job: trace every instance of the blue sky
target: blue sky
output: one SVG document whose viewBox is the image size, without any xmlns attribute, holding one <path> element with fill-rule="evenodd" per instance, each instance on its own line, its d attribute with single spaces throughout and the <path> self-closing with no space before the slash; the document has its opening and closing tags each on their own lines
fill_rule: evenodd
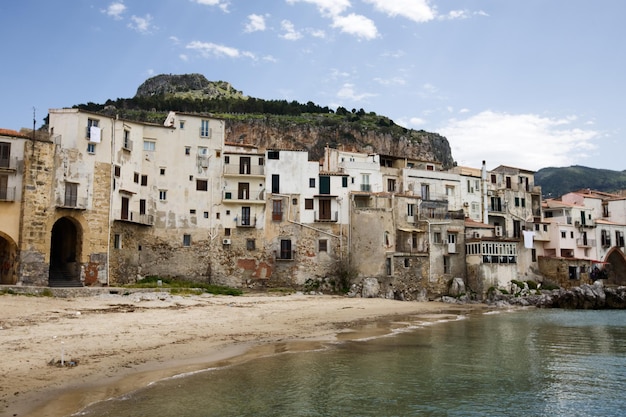
<svg viewBox="0 0 626 417">
<path fill-rule="evenodd" d="M 4 40 L 1 73 L 0 128 L 18 129 L 32 126 L 34 107 L 38 128 L 49 109 L 134 96 L 140 83 L 157 74 L 201 73 L 211 80 L 227 81 L 247 95 L 265 99 L 282 99 L 377 112 L 406 127 L 440 133 L 449 139 L 454 159 L 461 165 L 479 167 L 483 159 L 490 169 L 502 164 L 534 170 L 549 166 L 581 165 L 618 170 L 625 170 L 626 50 L 626 0 L 338 0 L 4 0 L 0 5 L 0 36 Z"/>
</svg>

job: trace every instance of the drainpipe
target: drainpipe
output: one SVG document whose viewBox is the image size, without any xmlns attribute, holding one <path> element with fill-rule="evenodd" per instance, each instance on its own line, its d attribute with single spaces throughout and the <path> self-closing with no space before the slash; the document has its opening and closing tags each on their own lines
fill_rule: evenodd
<svg viewBox="0 0 626 417">
<path fill-rule="evenodd" d="M 108 228 L 107 251 L 107 283 L 106 281 L 107 288 L 110 284 L 110 266 L 111 246 L 111 242 L 113 215 L 113 206 L 111 201 L 113 193 L 113 184 L 115 180 L 114 173 L 114 142 L 115 135 L 116 121 L 118 116 L 116 114 L 116 118 L 111 117 L 111 149 L 110 170 L 111 168 L 110 177 L 110 185 L 109 208 Z"/>
<path fill-rule="evenodd" d="M 482 223 L 488 224 L 488 189 L 487 174 L 486 163 L 483 159 L 482 164 L 481 174 L 482 190 Z"/>
</svg>

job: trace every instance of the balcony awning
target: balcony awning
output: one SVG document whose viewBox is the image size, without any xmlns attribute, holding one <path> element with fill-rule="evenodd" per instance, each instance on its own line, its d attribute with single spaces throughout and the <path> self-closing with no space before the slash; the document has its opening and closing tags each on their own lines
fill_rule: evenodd
<svg viewBox="0 0 626 417">
<path fill-rule="evenodd" d="M 424 233 L 425 231 L 421 229 L 411 228 L 399 227 L 398 230 L 405 232 L 411 233 L 416 232 L 420 233 Z"/>
</svg>

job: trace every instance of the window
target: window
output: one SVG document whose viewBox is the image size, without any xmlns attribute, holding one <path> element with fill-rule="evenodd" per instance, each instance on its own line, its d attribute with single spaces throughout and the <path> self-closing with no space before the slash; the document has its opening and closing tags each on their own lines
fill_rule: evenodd
<svg viewBox="0 0 626 417">
<path fill-rule="evenodd" d="M 87 146 L 87 153 L 91 154 L 95 154 L 95 151 L 96 147 L 95 143 L 88 143 Z"/>
<path fill-rule="evenodd" d="M 188 234 L 184 234 L 183 237 L 183 246 L 187 247 L 191 246 L 191 235 Z"/>
<path fill-rule="evenodd" d="M 492 184 L 496 184 L 497 182 L 497 178 L 495 174 L 491 174 L 490 179 Z"/>
<path fill-rule="evenodd" d="M 208 156 L 208 148 L 206 147 L 198 147 L 198 155 L 201 156 L 205 157 Z"/>
<path fill-rule="evenodd" d="M 191 148 L 187 146 L 185 148 L 185 155 L 190 155 L 191 151 Z"/>
<path fill-rule="evenodd" d="M 438 243 L 442 243 L 442 236 L 440 232 L 434 232 L 433 235 L 433 243 L 440 244 Z"/>
<path fill-rule="evenodd" d="M 562 231 L 560 232 L 561 238 L 565 239 L 567 236 L 566 231 Z"/>
<path fill-rule="evenodd" d="M 64 206 L 69 207 L 75 207 L 77 206 L 77 202 L 78 184 L 76 183 L 65 183 L 65 193 Z"/>
<path fill-rule="evenodd" d="M 408 258 L 404 258 L 404 266 L 405 268 L 409 268 L 410 266 L 410 259 Z"/>
<path fill-rule="evenodd" d="M 394 179 L 387 179 L 387 191 L 390 192 L 395 192 L 396 190 L 396 180 Z"/>
<path fill-rule="evenodd" d="M 280 258 L 278 259 L 289 260 L 293 259 L 292 247 L 292 243 L 291 240 L 287 239 L 281 239 L 280 244 Z"/>
<path fill-rule="evenodd" d="M 348 186 L 348 177 L 342 177 L 342 187 L 345 188 Z"/>
<path fill-rule="evenodd" d="M 160 201 L 164 201 L 167 200 L 167 190 L 159 190 L 159 199 Z"/>
<path fill-rule="evenodd" d="M 386 258 L 385 261 L 385 266 L 386 274 L 388 275 L 392 275 L 393 273 L 392 263 L 392 259 L 390 258 Z"/>
<path fill-rule="evenodd" d="M 407 204 L 407 216 L 414 216 L 415 214 L 415 204 Z"/>
<path fill-rule="evenodd" d="M 203 213 L 203 217 L 208 219 L 209 217 L 209 213 L 210 212 L 206 211 Z"/>
<path fill-rule="evenodd" d="M 535 248 L 531 249 L 531 260 L 532 262 L 536 262 L 537 260 L 537 253 Z"/>
<path fill-rule="evenodd" d="M 275 194 L 278 194 L 280 191 L 280 176 L 277 174 L 272 174 L 271 192 Z"/>
<path fill-rule="evenodd" d="M 320 239 L 318 242 L 318 251 L 321 252 L 327 252 L 328 250 L 328 240 L 326 239 Z"/>
<path fill-rule="evenodd" d="M 198 179 L 196 181 L 196 190 L 199 191 L 208 191 L 208 180 Z"/>
<path fill-rule="evenodd" d="M 211 134 L 211 130 L 209 126 L 209 120 L 202 120 L 201 122 L 200 133 L 200 137 L 206 138 L 210 138 Z"/>
<path fill-rule="evenodd" d="M 370 175 L 368 174 L 362 174 L 361 177 L 361 191 L 368 192 L 372 191 L 371 190 L 370 183 Z"/>
<path fill-rule="evenodd" d="M 423 200 L 430 200 L 430 197 L 429 184 L 421 184 L 421 196 Z"/>
<path fill-rule="evenodd" d="M 515 206 L 518 207 L 520 206 L 520 199 L 519 197 L 515 197 Z"/>
<path fill-rule="evenodd" d="M 121 235 L 119 234 L 114 234 L 114 248 L 116 249 L 120 249 L 122 248 L 122 244 Z"/>
<path fill-rule="evenodd" d="M 252 225 L 251 220 L 251 208 L 249 207 L 242 207 L 241 210 L 241 225 L 244 226 L 250 226 Z"/>
<path fill-rule="evenodd" d="M 275 221 L 282 221 L 283 214 L 282 205 L 282 200 L 276 199 L 278 200 L 273 200 L 272 205 L 272 220 Z"/>
<path fill-rule="evenodd" d="M 148 184 L 148 176 L 146 175 L 141 175 L 141 186 L 147 186 Z"/>
<path fill-rule="evenodd" d="M 139 204 L 139 214 L 141 215 L 145 215 L 146 213 L 146 200 L 144 199 L 140 199 Z"/>
<path fill-rule="evenodd" d="M 143 145 L 143 150 L 146 151 L 155 151 L 156 145 L 156 141 L 144 140 Z"/>
<path fill-rule="evenodd" d="M 10 165 L 11 143 L 5 142 L 0 142 L 0 167 L 7 168 L 9 168 Z"/>
<path fill-rule="evenodd" d="M 162 167 L 160 169 L 160 175 L 165 175 L 166 171 L 166 169 Z"/>
<path fill-rule="evenodd" d="M 506 188 L 509 189 L 513 186 L 512 185 L 511 177 L 507 176 L 506 179 Z"/>
<path fill-rule="evenodd" d="M 521 232 L 522 230 L 521 226 L 521 222 L 518 220 L 514 220 L 513 223 L 513 237 L 516 238 L 520 238 L 522 234 Z"/>
<path fill-rule="evenodd" d="M 449 271 L 451 270 L 450 265 L 450 257 L 446 255 L 444 255 L 443 258 L 443 272 L 444 274 L 448 274 L 452 273 Z"/>
<path fill-rule="evenodd" d="M 180 129 L 184 129 L 185 125 L 185 121 L 184 120 L 180 120 L 179 123 L 179 127 Z"/>
<path fill-rule="evenodd" d="M 139 178 L 140 174 L 136 172 L 135 171 L 133 178 L 134 183 L 139 183 Z"/>
<path fill-rule="evenodd" d="M 309 188 L 315 188 L 315 178 L 309 178 Z"/>
<path fill-rule="evenodd" d="M 229 228 L 225 228 L 224 231 L 224 235 L 228 237 L 229 236 L 231 236 L 231 229 Z"/>
<path fill-rule="evenodd" d="M 119 178 L 121 174 L 121 167 L 119 165 L 115 165 L 114 168 L 114 176 Z"/>
<path fill-rule="evenodd" d="M 298 200 L 297 198 L 293 198 L 292 201 L 292 205 L 296 206 L 298 204 Z"/>
<path fill-rule="evenodd" d="M 270 150 L 269 152 L 268 150 L 267 157 L 269 159 L 273 159 L 278 160 L 279 158 L 279 151 L 274 150 Z"/>
<path fill-rule="evenodd" d="M 500 212 L 502 211 L 501 198 L 499 197 L 491 197 L 491 210 L 493 211 Z"/>
<path fill-rule="evenodd" d="M 313 210 L 314 208 L 314 199 L 305 199 L 305 210 Z"/>
<path fill-rule="evenodd" d="M 445 188 L 446 196 L 453 196 L 454 194 L 454 186 L 448 185 L 446 185 Z"/>
<path fill-rule="evenodd" d="M 263 157 L 259 157 L 258 160 L 258 165 L 260 166 L 264 166 L 264 159 Z"/>
<path fill-rule="evenodd" d="M 87 123 L 86 137 L 90 139 L 91 139 L 92 132 L 92 128 L 94 128 L 94 129 L 99 127 L 99 120 L 88 118 Z"/>
<path fill-rule="evenodd" d="M 572 231 L 570 231 L 570 238 L 573 239 L 574 237 L 574 232 Z"/>
<path fill-rule="evenodd" d="M 8 176 L 6 175 L 0 175 L 0 200 L 6 201 L 10 201 L 14 198 L 14 194 L 13 192 L 9 193 L 8 180 Z"/>
<path fill-rule="evenodd" d="M 229 164 L 230 162 L 230 156 L 226 155 L 224 158 L 224 164 Z"/>
<path fill-rule="evenodd" d="M 190 215 L 195 215 L 196 213 L 196 209 L 190 209 Z"/>
<path fill-rule="evenodd" d="M 132 143 L 130 133 L 130 131 L 126 129 L 124 130 L 123 139 L 123 148 L 128 150 L 132 150 Z"/>
<path fill-rule="evenodd" d="M 250 251 L 255 250 L 256 248 L 255 239 L 249 238 L 247 239 L 246 240 L 246 249 Z"/>
</svg>

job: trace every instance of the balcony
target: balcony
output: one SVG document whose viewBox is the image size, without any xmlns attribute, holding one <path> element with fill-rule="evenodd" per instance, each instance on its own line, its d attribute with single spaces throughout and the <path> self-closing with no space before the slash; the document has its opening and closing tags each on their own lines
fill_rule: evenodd
<svg viewBox="0 0 626 417">
<path fill-rule="evenodd" d="M 223 174 L 225 176 L 238 176 L 253 177 L 251 176 L 265 177 L 265 166 L 253 165 L 235 165 L 228 164 L 224 165 Z"/>
<path fill-rule="evenodd" d="M 278 261 L 294 261 L 295 259 L 295 250 L 282 250 L 280 251 L 274 251 L 275 260 Z"/>
<path fill-rule="evenodd" d="M 252 218 L 250 217 L 245 217 L 239 216 L 235 218 L 236 227 L 241 228 L 252 228 L 256 227 L 257 220 L 256 216 Z"/>
<path fill-rule="evenodd" d="M 371 192 L 371 185 L 369 184 L 361 184 L 360 187 L 360 191 L 363 192 Z"/>
<path fill-rule="evenodd" d="M 596 241 L 595 239 L 591 239 L 579 238 L 575 240 L 578 247 L 595 247 L 596 245 Z"/>
<path fill-rule="evenodd" d="M 0 201 L 8 202 L 12 202 L 15 201 L 16 195 L 16 187 L 3 187 L 5 188 L 0 188 Z"/>
<path fill-rule="evenodd" d="M 74 197 L 72 198 L 68 197 L 63 198 L 58 198 L 56 207 L 60 209 L 86 210 L 88 205 L 88 197 L 82 197 L 78 198 Z"/>
<path fill-rule="evenodd" d="M 19 161 L 17 157 L 9 158 L 11 157 L 7 158 L 0 158 L 0 171 L 9 171 L 13 172 L 17 170 L 18 165 Z"/>
<path fill-rule="evenodd" d="M 338 212 L 336 211 L 333 213 L 320 213 L 316 210 L 314 213 L 315 222 L 338 222 Z"/>
<path fill-rule="evenodd" d="M 150 226 L 154 225 L 154 215 L 145 213 L 135 212 L 137 211 L 122 212 L 122 210 L 117 210 L 113 212 L 114 220 L 119 221 L 128 222 L 142 225 L 146 225 Z"/>
<path fill-rule="evenodd" d="M 247 190 L 240 190 L 236 188 L 228 188 L 223 190 L 223 203 L 227 204 L 229 203 L 238 204 L 236 203 L 256 204 L 265 204 L 265 194 L 264 189 L 255 192 L 251 192 Z"/>
</svg>

